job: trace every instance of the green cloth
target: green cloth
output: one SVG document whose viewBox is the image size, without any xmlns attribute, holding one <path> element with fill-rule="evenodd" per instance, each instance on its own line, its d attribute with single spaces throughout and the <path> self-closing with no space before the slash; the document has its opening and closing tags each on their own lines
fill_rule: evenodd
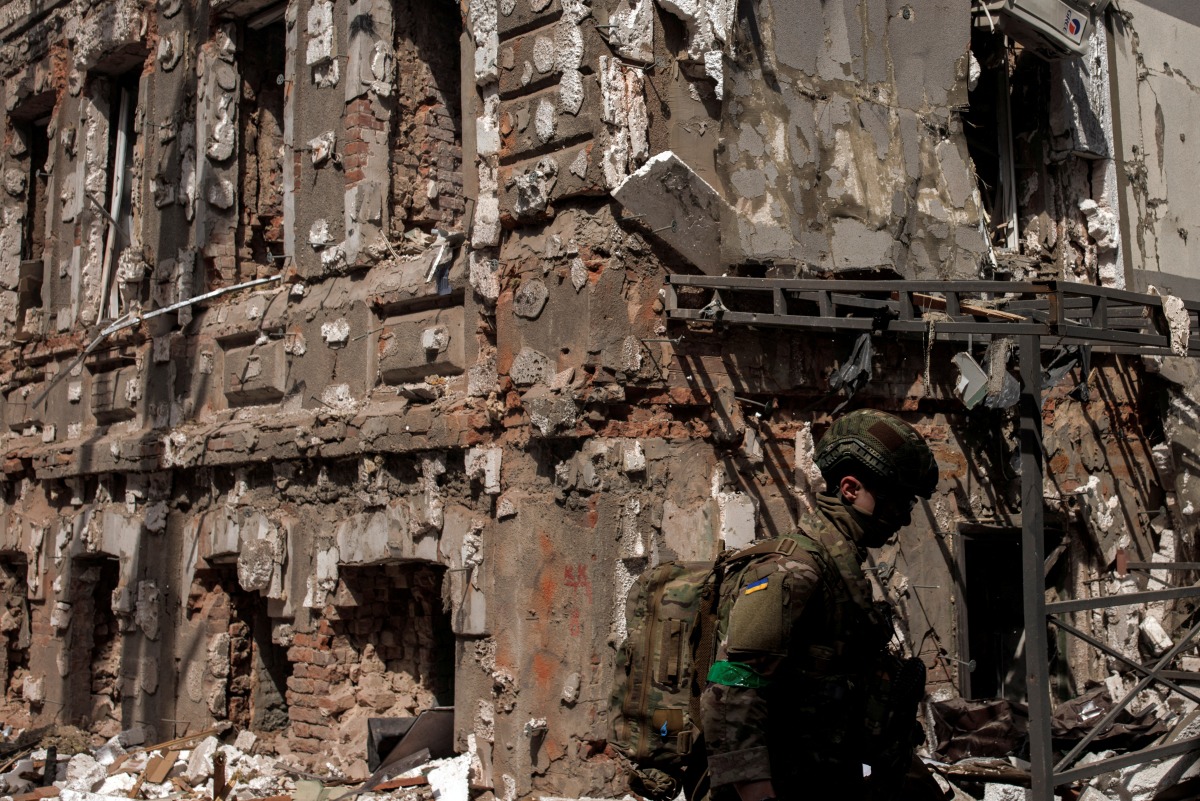
<svg viewBox="0 0 1200 801">
<path fill-rule="evenodd" d="M 707 677 L 708 682 L 727 686 L 757 689 L 767 686 L 770 682 L 746 664 L 726 661 L 717 661 L 711 667 Z"/>
</svg>

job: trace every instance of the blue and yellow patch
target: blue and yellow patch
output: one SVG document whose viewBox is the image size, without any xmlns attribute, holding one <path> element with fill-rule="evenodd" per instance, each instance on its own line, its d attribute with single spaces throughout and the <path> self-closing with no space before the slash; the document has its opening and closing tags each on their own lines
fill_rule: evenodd
<svg viewBox="0 0 1200 801">
<path fill-rule="evenodd" d="M 765 589 L 768 587 L 769 577 L 765 577 L 746 586 L 743 593 L 745 596 Z"/>
</svg>

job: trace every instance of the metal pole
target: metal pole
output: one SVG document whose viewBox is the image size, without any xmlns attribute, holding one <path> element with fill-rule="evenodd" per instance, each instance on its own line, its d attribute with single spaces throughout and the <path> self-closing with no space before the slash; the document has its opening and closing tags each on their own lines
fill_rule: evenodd
<svg viewBox="0 0 1200 801">
<path fill-rule="evenodd" d="M 1022 390 L 1019 403 L 1020 414 L 1022 551 L 1025 639 L 1026 683 L 1028 700 L 1032 801 L 1053 801 L 1053 778 L 1046 611 L 1045 607 L 1043 473 L 1041 425 L 1041 377 L 1040 336 L 1026 335 L 1018 338 Z"/>
</svg>

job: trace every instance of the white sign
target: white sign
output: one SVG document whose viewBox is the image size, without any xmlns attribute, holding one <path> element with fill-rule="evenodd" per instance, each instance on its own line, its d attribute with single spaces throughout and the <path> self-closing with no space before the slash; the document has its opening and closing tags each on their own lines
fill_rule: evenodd
<svg viewBox="0 0 1200 801">
<path fill-rule="evenodd" d="M 1077 45 L 1082 44 L 1088 20 L 1088 14 L 1074 9 L 1062 2 L 1063 16 L 1062 30 L 1066 37 Z"/>
</svg>

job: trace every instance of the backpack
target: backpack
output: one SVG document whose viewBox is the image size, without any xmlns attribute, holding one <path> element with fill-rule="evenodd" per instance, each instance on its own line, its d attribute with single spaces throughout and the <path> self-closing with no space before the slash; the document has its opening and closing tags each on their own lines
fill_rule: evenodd
<svg viewBox="0 0 1200 801">
<path fill-rule="evenodd" d="M 627 638 L 618 651 L 614 691 L 610 701 L 610 744 L 633 764 L 631 783 L 639 794 L 657 799 L 676 797 L 701 729 L 700 698 L 717 649 L 716 635 L 722 580 L 754 557 L 778 553 L 789 555 L 799 548 L 819 556 L 824 548 L 803 534 L 785 538 L 769 539 L 737 552 L 726 552 L 714 562 L 664 562 L 643 573 L 629 590 L 626 608 Z"/>
</svg>

